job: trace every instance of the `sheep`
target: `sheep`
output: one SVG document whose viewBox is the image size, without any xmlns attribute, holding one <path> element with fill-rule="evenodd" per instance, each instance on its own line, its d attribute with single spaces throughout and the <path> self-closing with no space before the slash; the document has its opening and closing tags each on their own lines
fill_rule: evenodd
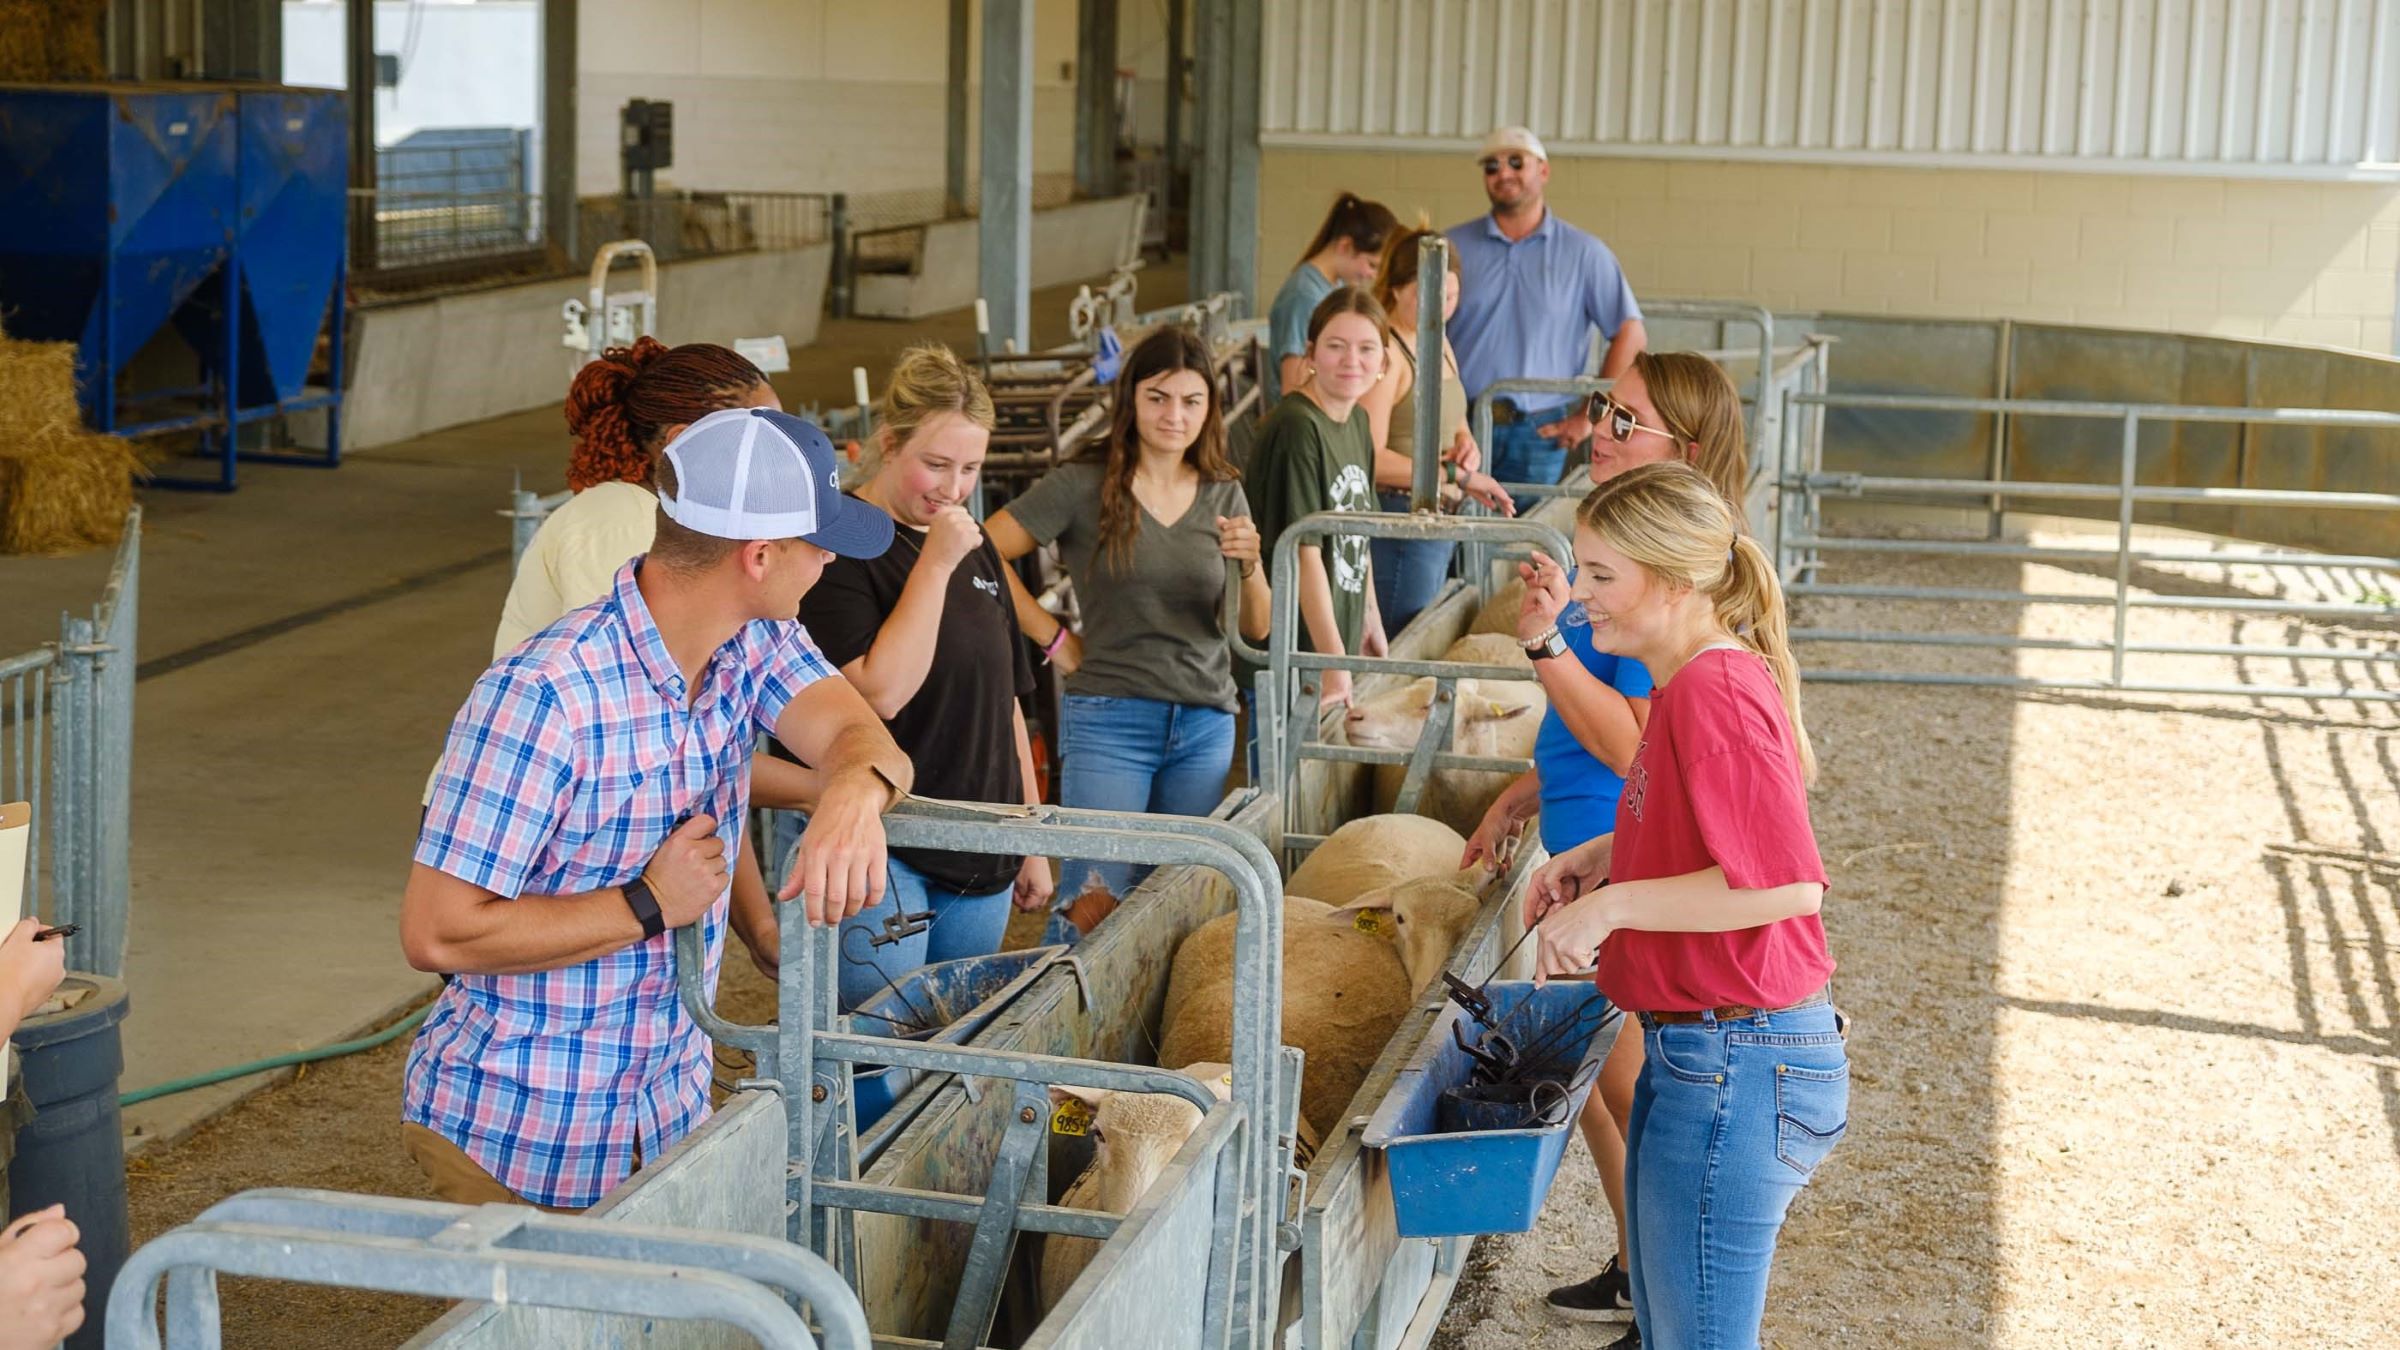
<svg viewBox="0 0 2400 1350">
<path fill-rule="evenodd" d="M 1525 585 L 1521 579 L 1509 581 L 1481 606 L 1468 630 L 1469 635 L 1496 634 L 1515 635 L 1524 597 Z"/>
<path fill-rule="evenodd" d="M 1536 681 L 1458 680 L 1450 749 L 1459 753 L 1530 759 L 1548 700 Z M 1433 704 L 1436 680 L 1426 677 L 1352 701 L 1344 720 L 1345 737 L 1352 746 L 1398 750 L 1413 750 Z M 1475 830 L 1487 808 L 1516 776 L 1512 773 L 1470 770 L 1437 770 L 1429 775 L 1417 805 L 1417 813 L 1442 821 L 1463 834 Z M 1472 634 L 1453 643 L 1440 659 L 1530 669 L 1532 664 L 1512 635 Z M 1387 812 L 1397 800 L 1406 767 L 1383 764 L 1376 772 L 1376 801 Z"/>
<path fill-rule="evenodd" d="M 1054 1108 L 1072 1098 L 1091 1108 L 1089 1132 L 1096 1147 L 1091 1162 L 1061 1196 L 1062 1206 L 1128 1214 L 1200 1124 L 1203 1112 L 1190 1102 L 1168 1094 L 1121 1092 L 1055 1085 L 1049 1091 Z M 1041 1304 L 1045 1311 L 1056 1305 L 1101 1248 L 1095 1239 L 1052 1234 L 1044 1241 L 1038 1281 Z M 1201 1062 L 1182 1070 L 1210 1087 L 1220 1101 L 1231 1100 L 1230 1065 Z"/>
<path fill-rule="evenodd" d="M 1303 860 L 1284 885 L 1287 896 L 1302 896 L 1339 908 L 1365 892 L 1413 877 L 1442 873 L 1454 867 L 1464 851 L 1464 837 L 1444 823 L 1414 814 L 1386 814 L 1358 818 L 1342 825 Z"/>
<path fill-rule="evenodd" d="M 1483 866 L 1453 873 L 1454 853 L 1438 876 L 1413 878 L 1374 888 L 1341 907 L 1290 894 L 1284 901 L 1283 1041 L 1304 1051 L 1301 1112 L 1304 1128 L 1328 1139 L 1411 1004 L 1440 974 L 1481 906 L 1477 894 L 1492 876 Z M 1237 916 L 1228 914 L 1200 927 L 1178 947 L 1171 970 L 1159 1047 L 1161 1063 L 1172 1065 L 1229 1057 L 1234 997 L 1232 962 Z M 1377 916 L 1361 928 L 1361 910 Z"/>
</svg>

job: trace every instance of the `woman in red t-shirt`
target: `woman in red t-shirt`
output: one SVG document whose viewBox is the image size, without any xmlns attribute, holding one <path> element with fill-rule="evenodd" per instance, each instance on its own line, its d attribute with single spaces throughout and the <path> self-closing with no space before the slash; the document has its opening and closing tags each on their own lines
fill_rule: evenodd
<svg viewBox="0 0 2400 1350">
<path fill-rule="evenodd" d="M 1620 1007 L 1640 1017 L 1646 1050 L 1628 1134 L 1627 1211 L 1637 1329 L 1651 1350 L 1755 1348 L 1776 1237 L 1789 1203 L 1847 1128 L 1848 1065 L 1827 982 L 1834 968 L 1818 916 L 1827 881 L 1807 816 L 1806 787 L 1815 765 L 1802 720 L 1782 596 L 1771 561 L 1704 477 L 1681 462 L 1637 467 L 1600 486 L 1578 510 L 1576 596 L 1590 616 L 1595 648 L 1642 661 L 1657 685 L 1612 832 L 1555 858 L 1535 874 L 1526 917 L 1539 925 L 1538 971 L 1544 978 L 1598 965 L 1598 986 Z"/>
</svg>

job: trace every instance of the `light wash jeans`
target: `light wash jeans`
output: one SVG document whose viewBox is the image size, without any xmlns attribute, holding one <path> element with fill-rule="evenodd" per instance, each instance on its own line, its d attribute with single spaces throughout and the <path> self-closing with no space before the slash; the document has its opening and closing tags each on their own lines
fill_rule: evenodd
<svg viewBox="0 0 2400 1350">
<path fill-rule="evenodd" d="M 1494 423 L 1487 470 L 1502 484 L 1555 484 L 1563 477 L 1570 447 L 1538 434 L 1540 429 L 1563 419 L 1575 406 L 1571 401 L 1556 408 L 1524 415 L 1515 423 Z M 1544 499 L 1512 494 L 1520 516 Z"/>
<path fill-rule="evenodd" d="M 1447 540 L 1398 540 L 1370 539 L 1371 573 L 1379 610 L 1387 636 L 1396 637 L 1411 619 L 1434 601 L 1448 576 L 1457 544 Z M 1378 501 L 1385 512 L 1409 513 L 1412 501 L 1408 493 L 1382 492 Z"/>
<path fill-rule="evenodd" d="M 882 900 L 843 923 L 837 955 L 840 1006 L 848 1011 L 885 989 L 884 977 L 894 980 L 926 963 L 997 953 L 1003 943 L 1015 882 L 988 895 L 968 896 L 937 883 L 895 857 L 887 859 L 887 886 Z M 793 851 L 806 824 L 806 816 L 793 810 L 767 811 L 767 849 L 762 869 L 771 895 L 779 892 Z M 879 949 L 868 940 L 881 932 L 883 921 L 896 912 L 920 913 L 930 910 L 935 917 L 926 931 Z"/>
<path fill-rule="evenodd" d="M 1234 749 L 1235 716 L 1215 708 L 1138 698 L 1068 695 L 1062 699 L 1060 804 L 1074 808 L 1205 816 L 1222 801 Z M 1116 896 L 1123 897 L 1150 869 L 1129 864 L 1068 860 L 1061 872 L 1046 942 L 1073 942 L 1080 936 L 1063 914 L 1096 872 Z"/>
<path fill-rule="evenodd" d="M 1626 1219 L 1630 1234 L 1630 1285 L 1645 1350 L 1756 1350 L 1775 1244 L 1788 1207 L 1848 1128 L 1849 1068 L 1833 1005 L 1821 1004 L 1734 1021 L 1657 1025 L 1644 1018 L 1645 1061 L 1637 1081 L 1628 1132 Z"/>
</svg>

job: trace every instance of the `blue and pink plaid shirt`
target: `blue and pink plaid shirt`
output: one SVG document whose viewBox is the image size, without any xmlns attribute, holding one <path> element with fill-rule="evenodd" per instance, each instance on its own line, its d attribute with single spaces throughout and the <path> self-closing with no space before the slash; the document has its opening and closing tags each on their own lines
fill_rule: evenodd
<svg viewBox="0 0 2400 1350">
<path fill-rule="evenodd" d="M 636 584 L 638 558 L 618 570 L 611 594 L 562 618 L 486 670 L 453 723 L 414 859 L 522 904 L 614 886 L 635 878 L 678 822 L 703 811 L 715 818 L 729 855 L 739 844 L 754 729 L 769 729 L 802 687 L 835 674 L 798 623 L 751 622 L 713 655 L 691 699 Z M 439 997 L 415 1040 L 406 1067 L 403 1118 L 441 1133 L 519 1196 L 547 1206 L 588 1207 L 629 1173 L 637 1151 L 654 1160 L 709 1113 L 710 1057 L 705 1036 L 678 1003 L 670 933 L 568 968 L 521 975 L 458 975 Z M 722 896 L 702 920 L 710 992 L 717 986 L 728 907 Z"/>
</svg>

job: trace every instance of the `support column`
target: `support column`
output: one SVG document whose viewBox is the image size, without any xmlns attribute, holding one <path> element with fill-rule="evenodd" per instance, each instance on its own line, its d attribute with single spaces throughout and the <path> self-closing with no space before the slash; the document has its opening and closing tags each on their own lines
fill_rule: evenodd
<svg viewBox="0 0 2400 1350">
<path fill-rule="evenodd" d="M 948 79 L 945 120 L 945 215 L 952 217 L 965 217 L 969 182 L 968 124 L 969 120 L 969 86 L 972 75 L 971 26 L 971 0 L 949 0 Z"/>
<path fill-rule="evenodd" d="M 538 72 L 542 90 L 542 116 L 540 156 L 543 223 L 546 238 L 573 259 L 581 258 L 580 215 L 578 207 L 576 142 L 579 111 L 578 72 L 578 0 L 542 0 L 542 54 Z"/>
<path fill-rule="evenodd" d="M 354 190 L 372 191 L 376 185 L 375 111 L 377 95 L 373 0 L 347 0 L 345 18 L 346 70 L 349 111 L 349 183 Z M 352 211 L 349 269 L 353 276 L 372 272 L 379 266 L 374 201 L 368 197 L 363 208 Z"/>
<path fill-rule="evenodd" d="M 1030 0 L 985 0 L 983 14 L 979 256 L 980 295 L 988 303 L 995 351 L 1013 340 L 1019 351 L 1029 347 L 1030 200 L 1032 173 L 1032 72 L 1034 31 Z"/>
<path fill-rule="evenodd" d="M 1200 135 L 1194 162 L 1191 262 L 1193 294 L 1197 297 L 1223 290 L 1238 292 L 1255 304 L 1258 214 L 1259 130 L 1258 114 L 1263 0 L 1197 0 L 1197 70 Z"/>
<path fill-rule="evenodd" d="M 1120 0 L 1078 0 L 1077 94 L 1075 124 L 1075 169 L 1077 194 L 1087 198 L 1111 196 L 1116 192 L 1117 121 L 1115 100 Z"/>
<path fill-rule="evenodd" d="M 1166 75 L 1164 111 L 1163 155 L 1167 168 L 1167 182 L 1163 204 L 1170 217 L 1184 205 L 1185 194 L 1179 190 L 1182 175 L 1188 168 L 1188 157 L 1184 151 L 1183 103 L 1186 89 L 1185 70 L 1187 55 L 1188 0 L 1168 0 Z"/>
</svg>

